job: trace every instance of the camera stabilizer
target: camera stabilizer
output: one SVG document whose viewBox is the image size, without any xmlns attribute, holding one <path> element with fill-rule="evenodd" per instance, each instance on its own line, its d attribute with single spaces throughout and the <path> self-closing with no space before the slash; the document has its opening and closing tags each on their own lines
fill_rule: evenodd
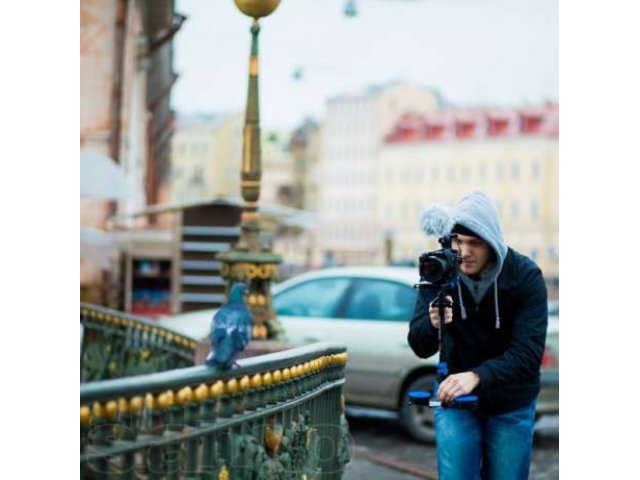
<svg viewBox="0 0 640 480">
<path fill-rule="evenodd" d="M 452 302 L 446 297 L 458 287 L 460 257 L 458 253 L 451 248 L 451 242 L 455 235 L 444 235 L 438 239 L 442 249 L 421 255 L 419 261 L 420 282 L 414 285 L 415 288 L 432 290 L 437 289 L 437 294 L 431 305 L 438 308 L 439 320 L 438 336 L 439 346 L 439 361 L 437 369 L 437 377 L 433 387 L 433 394 L 426 391 L 409 391 L 409 404 L 423 405 L 432 408 L 444 407 L 448 408 L 469 409 L 477 409 L 478 399 L 477 395 L 464 395 L 456 397 L 453 401 L 446 403 L 436 400 L 439 385 L 444 381 L 449 374 L 445 353 L 444 328 L 445 309 L 452 307 Z"/>
</svg>

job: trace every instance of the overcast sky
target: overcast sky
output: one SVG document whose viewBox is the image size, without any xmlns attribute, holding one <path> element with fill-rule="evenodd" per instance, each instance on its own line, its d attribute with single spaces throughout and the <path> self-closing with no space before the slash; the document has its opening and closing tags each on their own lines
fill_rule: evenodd
<svg viewBox="0 0 640 480">
<path fill-rule="evenodd" d="M 359 13 L 355 18 L 342 14 L 347 0 L 283 0 L 272 15 L 261 20 L 260 61 L 261 121 L 263 128 L 293 128 L 308 114 L 322 119 L 326 97 L 391 80 L 406 80 L 438 89 L 448 102 L 460 105 L 513 105 L 532 104 L 558 99 L 558 0 L 355 0 Z M 233 0 L 177 0 L 177 11 L 189 17 L 175 39 L 174 66 L 180 77 L 172 93 L 172 105 L 179 113 L 236 111 L 245 109 L 251 20 L 238 11 Z M 302 79 L 295 81 L 293 72 L 302 68 Z"/>
</svg>

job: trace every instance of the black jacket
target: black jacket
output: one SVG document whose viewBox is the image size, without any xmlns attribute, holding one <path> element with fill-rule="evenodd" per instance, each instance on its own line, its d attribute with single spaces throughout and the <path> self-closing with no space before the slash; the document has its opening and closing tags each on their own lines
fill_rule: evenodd
<svg viewBox="0 0 640 480">
<path fill-rule="evenodd" d="M 502 270 L 497 279 L 498 301 L 501 324 L 498 330 L 495 324 L 495 301 L 492 287 L 477 306 L 470 291 L 462 284 L 462 293 L 467 315 L 465 321 L 461 317 L 458 295 L 454 295 L 453 322 L 445 326 L 444 334 L 446 358 L 450 374 L 474 370 L 480 377 L 480 384 L 473 393 L 479 395 L 479 408 L 486 413 L 502 413 L 524 406 L 535 399 L 540 389 L 540 365 L 545 346 L 548 317 L 546 287 L 541 271 L 531 259 L 509 248 Z M 407 340 L 415 354 L 422 358 L 430 357 L 438 351 L 438 331 L 429 323 L 428 306 L 437 293 L 422 288 L 418 297 Z"/>
</svg>

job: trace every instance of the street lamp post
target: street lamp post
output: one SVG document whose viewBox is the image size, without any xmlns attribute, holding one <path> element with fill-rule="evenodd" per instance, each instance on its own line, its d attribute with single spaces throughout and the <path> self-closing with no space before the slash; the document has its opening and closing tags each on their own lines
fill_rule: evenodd
<svg viewBox="0 0 640 480">
<path fill-rule="evenodd" d="M 259 113 L 258 66 L 258 35 L 260 30 L 259 19 L 272 13 L 279 6 L 280 0 L 234 0 L 237 6 L 242 13 L 254 19 L 250 30 L 252 37 L 249 67 L 249 76 L 248 93 L 243 138 L 243 149 L 241 179 L 241 190 L 244 203 L 241 218 L 241 234 L 238 242 L 231 251 L 218 254 L 217 259 L 223 263 L 221 274 L 227 281 L 229 288 L 235 281 L 244 281 L 247 286 L 247 303 L 254 319 L 252 337 L 256 339 L 277 338 L 282 331 L 274 312 L 270 290 L 270 286 L 278 266 L 282 259 L 271 251 L 269 246 L 263 244 L 260 238 L 258 203 L 260 191 L 261 169 L 261 159 Z"/>
</svg>

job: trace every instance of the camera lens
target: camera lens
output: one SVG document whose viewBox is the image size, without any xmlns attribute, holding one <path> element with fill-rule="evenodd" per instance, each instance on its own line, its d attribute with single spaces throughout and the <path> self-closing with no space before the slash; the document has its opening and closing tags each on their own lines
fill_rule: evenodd
<svg viewBox="0 0 640 480">
<path fill-rule="evenodd" d="M 437 282 L 443 275 L 446 269 L 446 263 L 441 259 L 437 257 L 429 257 L 423 261 L 421 265 L 421 269 L 420 273 L 423 279 L 429 282 L 433 283 Z"/>
</svg>

